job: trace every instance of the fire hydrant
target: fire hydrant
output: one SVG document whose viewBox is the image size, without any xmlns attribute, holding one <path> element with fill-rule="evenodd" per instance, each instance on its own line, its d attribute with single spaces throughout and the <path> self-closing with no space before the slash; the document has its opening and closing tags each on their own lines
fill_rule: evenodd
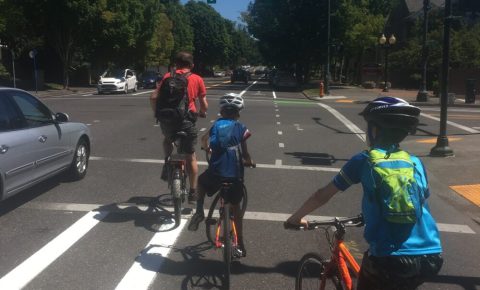
<svg viewBox="0 0 480 290">
<path fill-rule="evenodd" d="M 319 86 L 319 97 L 324 97 L 324 82 L 322 81 L 320 81 Z"/>
</svg>

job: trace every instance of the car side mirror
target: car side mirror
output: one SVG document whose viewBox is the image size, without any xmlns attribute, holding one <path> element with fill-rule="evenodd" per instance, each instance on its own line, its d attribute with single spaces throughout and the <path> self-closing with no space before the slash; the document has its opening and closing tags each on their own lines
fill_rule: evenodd
<svg viewBox="0 0 480 290">
<path fill-rule="evenodd" d="M 59 112 L 55 114 L 55 120 L 58 122 L 67 122 L 69 121 L 69 117 L 68 115 L 64 113 Z"/>
</svg>

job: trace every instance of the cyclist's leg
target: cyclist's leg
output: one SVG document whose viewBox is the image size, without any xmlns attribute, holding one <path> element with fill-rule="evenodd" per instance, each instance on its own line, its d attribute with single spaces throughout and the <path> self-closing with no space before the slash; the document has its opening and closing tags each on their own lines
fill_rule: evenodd
<svg viewBox="0 0 480 290">
<path fill-rule="evenodd" d="M 204 209 L 203 209 L 205 194 L 209 196 L 213 195 L 214 193 L 218 191 L 221 185 L 219 178 L 214 176 L 207 170 L 201 174 L 198 179 L 197 200 L 196 211 L 191 220 L 189 224 L 188 229 L 192 231 L 196 231 L 200 222 L 204 220 L 205 216 L 204 215 Z"/>
<path fill-rule="evenodd" d="M 244 242 L 243 227 L 243 218 L 242 211 L 240 205 L 243 195 L 243 186 L 241 182 L 235 182 L 232 186 L 231 190 L 229 193 L 229 200 L 232 205 L 232 207 L 237 234 L 238 239 L 239 249 L 241 250 L 244 257 L 246 256 L 246 251 Z"/>
<path fill-rule="evenodd" d="M 195 151 L 195 146 L 197 142 L 197 130 L 194 123 L 185 120 L 182 126 L 182 130 L 188 134 L 182 141 L 181 148 L 182 152 L 187 153 L 187 159 L 186 161 L 190 187 L 189 198 L 191 201 L 192 196 L 195 192 L 197 187 L 198 169 L 198 166 Z"/>
<path fill-rule="evenodd" d="M 171 125 L 163 123 L 160 123 L 161 129 L 164 136 L 163 142 L 162 143 L 165 162 L 162 168 L 161 179 L 166 181 L 168 177 L 168 173 L 166 167 L 168 157 L 172 154 L 173 150 L 172 137 L 174 133 L 174 129 Z"/>
</svg>

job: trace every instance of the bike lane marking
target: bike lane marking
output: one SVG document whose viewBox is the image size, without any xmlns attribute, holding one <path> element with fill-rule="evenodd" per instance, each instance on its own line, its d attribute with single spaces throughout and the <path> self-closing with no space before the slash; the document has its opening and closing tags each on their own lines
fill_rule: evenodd
<svg viewBox="0 0 480 290">
<path fill-rule="evenodd" d="M 126 274 L 122 279 L 115 289 L 118 290 L 129 290 L 134 289 L 138 290 L 143 289 L 148 289 L 153 282 L 163 263 L 170 253 L 173 246 L 187 223 L 187 219 L 181 219 L 180 225 L 171 231 L 161 232 L 156 233 L 136 258 L 133 264 Z"/>
<path fill-rule="evenodd" d="M 59 257 L 78 241 L 104 218 L 106 217 L 108 213 L 103 211 L 99 212 L 90 211 L 84 216 L 55 238 L 7 274 L 0 279 L 0 289 L 20 289 L 24 287 Z"/>
</svg>

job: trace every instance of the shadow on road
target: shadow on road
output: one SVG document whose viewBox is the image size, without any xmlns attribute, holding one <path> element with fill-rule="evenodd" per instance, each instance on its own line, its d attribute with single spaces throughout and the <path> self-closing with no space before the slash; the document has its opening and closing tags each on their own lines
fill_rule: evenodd
<svg viewBox="0 0 480 290">
<path fill-rule="evenodd" d="M 167 257 L 154 253 L 147 253 L 149 249 L 145 249 L 142 254 L 141 264 L 144 269 L 152 271 L 158 271 L 163 274 L 177 276 L 185 276 L 182 282 L 181 290 L 194 289 L 225 289 L 223 273 L 225 268 L 223 261 L 219 260 L 205 260 L 205 252 L 213 249 L 212 243 L 206 241 L 196 245 L 183 248 L 171 247 L 175 252 L 181 253 L 184 261 L 175 261 Z M 258 273 L 263 274 L 274 273 L 278 273 L 286 276 L 295 277 L 298 264 L 298 261 L 288 261 L 280 263 L 273 267 L 252 266 L 245 264 L 241 260 L 232 262 L 231 274 L 238 275 L 249 273 Z M 158 265 L 158 260 L 152 262 L 152 259 L 162 259 L 161 263 L 162 265 L 160 271 L 151 265 Z M 162 245 L 152 245 L 152 247 L 166 247 Z"/>
<path fill-rule="evenodd" d="M 473 290 L 478 289 L 478 286 L 480 286 L 480 277 L 463 276 L 437 275 L 428 280 L 427 282 L 436 283 L 446 285 L 457 285 L 462 287 L 463 289 L 468 290 Z"/>
<path fill-rule="evenodd" d="M 332 165 L 338 161 L 347 161 L 350 159 L 338 159 L 336 158 L 332 155 L 325 153 L 319 153 L 299 152 L 286 152 L 283 154 L 292 156 L 295 158 L 300 159 L 302 164 L 305 165 L 331 166 Z"/>
</svg>

